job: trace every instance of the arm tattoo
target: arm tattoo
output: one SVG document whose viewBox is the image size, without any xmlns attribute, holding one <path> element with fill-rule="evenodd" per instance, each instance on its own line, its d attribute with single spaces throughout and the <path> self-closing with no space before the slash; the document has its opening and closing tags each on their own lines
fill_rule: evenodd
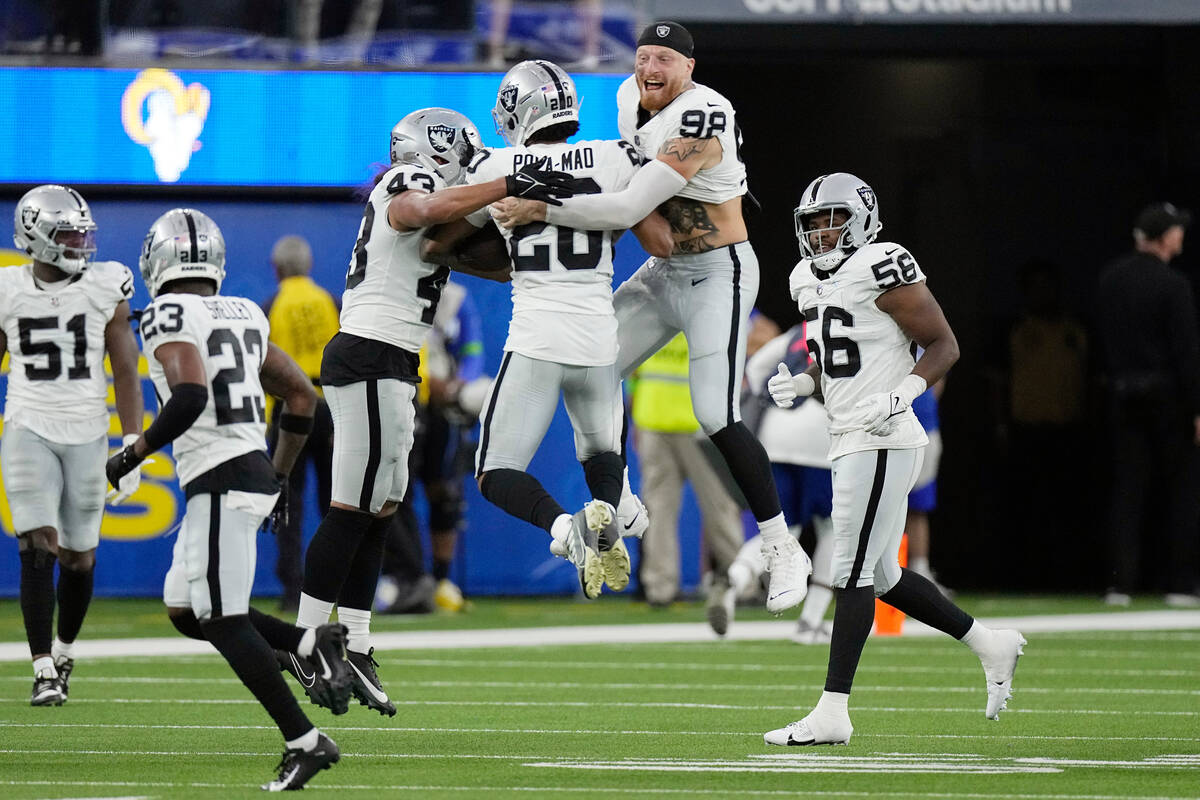
<svg viewBox="0 0 1200 800">
<path fill-rule="evenodd" d="M 666 141 L 659 151 L 660 155 L 674 155 L 681 163 L 695 155 L 702 155 L 707 149 L 710 139 L 676 138 Z"/>
</svg>

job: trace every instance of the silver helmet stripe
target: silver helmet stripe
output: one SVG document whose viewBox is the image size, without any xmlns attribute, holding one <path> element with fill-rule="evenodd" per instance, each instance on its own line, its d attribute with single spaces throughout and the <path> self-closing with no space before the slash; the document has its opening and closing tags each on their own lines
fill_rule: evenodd
<svg viewBox="0 0 1200 800">
<path fill-rule="evenodd" d="M 194 219 L 190 211 L 185 210 L 183 214 L 185 218 L 188 230 L 190 242 L 190 259 L 191 263 L 195 263 L 199 260 L 197 231 Z"/>
<path fill-rule="evenodd" d="M 550 65 L 543 61 L 536 61 L 537 64 L 546 70 L 555 86 L 558 95 L 559 109 L 566 109 L 565 89 L 555 70 Z"/>
</svg>

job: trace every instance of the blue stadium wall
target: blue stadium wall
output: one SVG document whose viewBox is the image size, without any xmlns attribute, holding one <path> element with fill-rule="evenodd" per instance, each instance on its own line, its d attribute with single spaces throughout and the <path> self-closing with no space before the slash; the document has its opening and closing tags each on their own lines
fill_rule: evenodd
<svg viewBox="0 0 1200 800">
<path fill-rule="evenodd" d="M 278 237 L 292 233 L 304 235 L 314 247 L 314 279 L 339 295 L 363 208 L 359 202 L 283 201 L 277 194 L 236 200 L 259 187 L 292 186 L 295 197 L 312 197 L 310 190 L 353 186 L 369 177 L 372 163 L 387 160 L 387 131 L 403 113 L 431 104 L 459 108 L 476 120 L 488 144 L 501 145 L 489 122 L 499 75 L 491 74 L 178 72 L 167 75 L 129 70 L 0 69 L 0 95 L 11 96 L 35 77 L 82 127 L 66 133 L 66 126 L 44 126 L 35 139 L 14 125 L 0 131 L 0 183 L 9 209 L 23 190 L 38 182 L 70 182 L 90 197 L 99 227 L 99 258 L 121 261 L 135 270 L 141 241 L 153 220 L 170 207 L 189 204 L 208 213 L 224 231 L 229 253 L 224 293 L 263 302 L 275 289 L 268 253 Z M 562 594 L 576 591 L 574 568 L 548 554 L 546 534 L 499 511 L 481 498 L 470 477 L 463 482 L 468 514 L 451 575 L 468 594 Z M 158 595 L 183 507 L 170 458 L 162 458 L 148 469 L 136 501 L 106 513 L 96 575 L 97 593 L 108 595 Z M 175 180 L 164 180 L 144 139 L 151 92 L 172 100 L 177 117 L 201 108 L 208 91 L 206 115 L 188 164 Z M 576 459 L 569 423 L 561 407 L 530 469 L 567 508 L 579 507 L 589 495 Z M 483 316 L 487 365 L 492 375 L 498 368 L 511 310 L 510 286 L 459 276 L 474 296 Z M 597 75 L 580 78 L 584 125 L 579 138 L 616 138 L 614 94 L 622 76 Z M 19 562 L 6 499 L 0 496 L 0 596 L 16 596 L 19 584 Z M 694 589 L 699 579 L 699 517 L 689 496 L 681 520 L 684 590 Z M 272 536 L 261 534 L 255 594 L 270 595 L 280 591 L 273 570 L 277 551 Z M 618 242 L 615 284 L 627 277 L 646 256 L 631 235 Z M 320 513 L 312 496 L 306 498 L 305 538 L 314 532 Z M 11 214 L 0 214 L 0 244 L 11 242 Z M 140 280 L 133 307 L 143 306 L 148 298 Z M 153 413 L 153 390 L 144 382 L 148 410 Z M 425 520 L 419 485 L 416 491 L 418 514 Z M 17 254 L 9 250 L 3 263 L 13 263 Z M 88 98 L 86 108 L 73 105 L 81 96 Z M 114 422 L 114 446 L 120 438 Z M 171 185 L 170 194 L 154 195 Z"/>
</svg>

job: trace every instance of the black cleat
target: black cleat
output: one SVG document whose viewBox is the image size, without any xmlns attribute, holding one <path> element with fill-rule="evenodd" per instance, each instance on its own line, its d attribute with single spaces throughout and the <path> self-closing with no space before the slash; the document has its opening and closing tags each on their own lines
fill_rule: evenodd
<svg viewBox="0 0 1200 800">
<path fill-rule="evenodd" d="M 317 745 L 313 750 L 289 749 L 285 751 L 277 768 L 279 772 L 277 778 L 260 788 L 267 791 L 277 791 L 300 790 L 311 777 L 321 770 L 327 769 L 340 760 L 340 752 L 335 742 L 323 733 L 319 733 Z"/>
<path fill-rule="evenodd" d="M 353 680 L 345 655 L 344 645 L 347 629 L 342 625 L 334 623 L 321 626 L 316 629 L 316 640 L 311 656 L 307 659 L 285 651 L 275 651 L 281 669 L 291 674 L 301 686 L 313 704 L 327 708 L 335 715 L 345 714 L 348 710 Z"/>
<path fill-rule="evenodd" d="M 373 657 L 374 647 L 364 654 L 353 651 L 345 651 L 350 668 L 353 692 L 361 704 L 378 711 L 383 715 L 390 717 L 396 715 L 396 709 L 379 681 L 375 668 L 378 664 Z"/>
<path fill-rule="evenodd" d="M 64 703 L 68 699 L 69 681 L 74 665 L 74 659 L 66 658 L 61 658 L 56 664 L 56 669 L 58 673 L 58 682 Z"/>
<path fill-rule="evenodd" d="M 44 672 L 38 674 L 35 678 L 30 702 L 32 706 L 61 706 L 66 700 L 66 696 L 60 683 L 60 678 L 56 675 L 51 676 Z"/>
</svg>

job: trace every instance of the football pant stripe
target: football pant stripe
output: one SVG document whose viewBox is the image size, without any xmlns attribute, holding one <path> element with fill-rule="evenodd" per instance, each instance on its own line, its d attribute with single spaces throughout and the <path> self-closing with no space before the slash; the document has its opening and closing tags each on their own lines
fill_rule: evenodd
<svg viewBox="0 0 1200 800">
<path fill-rule="evenodd" d="M 210 496 L 210 511 L 208 545 L 208 559 L 206 576 L 209 592 L 211 609 L 209 619 L 216 619 L 222 616 L 222 605 L 220 579 L 220 524 L 222 509 L 222 495 L 218 492 L 212 492 Z"/>
<path fill-rule="evenodd" d="M 500 388 L 509 364 L 511 356 L 511 351 L 505 351 L 501 366 L 492 387 L 487 409 L 482 426 L 482 434 L 476 471 L 476 478 L 482 477 L 490 436 L 490 428 L 494 415 Z"/>
<path fill-rule="evenodd" d="M 863 567 L 869 538 L 874 525 L 880 499 L 885 482 L 888 449 L 879 449 L 877 453 L 877 462 L 870 495 L 858 539 L 858 544 L 855 557 L 849 578 L 846 584 L 847 589 L 856 587 Z"/>
<path fill-rule="evenodd" d="M 734 377 L 737 372 L 736 368 L 738 352 L 740 312 L 740 296 L 741 264 L 735 245 L 731 244 L 728 248 L 733 265 L 732 292 L 732 307 L 728 348 L 727 399 L 726 403 L 727 415 L 727 425 L 735 424 L 734 407 L 736 393 L 741 388 L 734 385 Z"/>
<path fill-rule="evenodd" d="M 376 379 L 366 381 L 365 392 L 369 442 L 368 457 L 365 469 L 359 504 L 360 509 L 370 512 L 372 507 L 372 500 L 376 478 L 381 459 L 382 450 L 379 411 L 378 383 Z"/>
</svg>

